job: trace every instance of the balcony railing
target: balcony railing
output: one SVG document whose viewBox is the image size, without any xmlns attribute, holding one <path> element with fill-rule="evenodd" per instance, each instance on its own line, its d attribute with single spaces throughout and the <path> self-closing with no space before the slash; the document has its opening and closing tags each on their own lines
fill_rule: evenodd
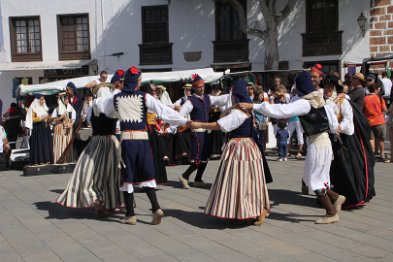
<svg viewBox="0 0 393 262">
<path fill-rule="evenodd" d="M 236 62 L 249 61 L 249 54 L 248 39 L 244 40 L 222 41 L 213 41 L 214 49 L 214 63 L 229 62 Z"/>
<path fill-rule="evenodd" d="M 309 56 L 332 55 L 342 54 L 342 31 L 336 31 L 334 32 L 328 32 L 308 33 L 302 34 L 303 38 L 303 56 Z"/>
<path fill-rule="evenodd" d="M 140 49 L 140 65 L 152 65 L 171 64 L 173 63 L 172 56 L 172 43 L 165 42 L 163 43 L 147 43 L 141 44 L 139 45 Z"/>
</svg>

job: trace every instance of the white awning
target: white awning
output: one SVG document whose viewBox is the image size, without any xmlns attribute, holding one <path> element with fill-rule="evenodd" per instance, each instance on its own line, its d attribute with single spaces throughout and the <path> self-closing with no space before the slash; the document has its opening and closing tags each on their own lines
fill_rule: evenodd
<svg viewBox="0 0 393 262">
<path fill-rule="evenodd" d="M 211 68 L 203 68 L 205 69 L 184 70 L 180 71 L 162 72 L 147 72 L 142 74 L 142 78 L 144 83 L 168 83 L 181 81 L 183 82 L 190 81 L 191 75 L 195 73 L 200 75 L 204 79 L 206 83 L 210 83 L 215 82 L 219 80 L 224 76 L 224 72 L 216 72 Z M 93 80 L 99 79 L 99 75 L 95 76 L 88 76 L 57 81 L 42 84 L 26 85 L 21 84 L 18 91 L 20 95 L 32 94 L 37 93 L 41 93 L 47 95 L 54 94 L 65 90 L 67 83 L 71 81 L 79 88 L 83 88 L 85 85 Z M 110 78 L 114 75 L 108 75 L 108 79 L 112 79 Z M 228 69 L 227 73 L 231 72 Z"/>
<path fill-rule="evenodd" d="M 85 65 L 87 65 L 91 64 L 94 60 L 69 60 L 65 61 L 46 61 L 24 62 L 18 62 L 0 63 L 0 72 L 9 71 L 16 71 L 37 70 L 60 69 L 70 69 L 79 68 Z"/>
</svg>

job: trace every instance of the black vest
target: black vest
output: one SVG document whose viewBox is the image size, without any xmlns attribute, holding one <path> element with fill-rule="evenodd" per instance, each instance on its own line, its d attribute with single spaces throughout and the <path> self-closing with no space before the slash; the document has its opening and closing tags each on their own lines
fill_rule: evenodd
<svg viewBox="0 0 393 262">
<path fill-rule="evenodd" d="M 299 117 L 305 133 L 307 137 L 308 136 L 315 135 L 329 130 L 329 123 L 327 114 L 325 108 L 323 107 L 316 109 L 311 106 L 311 110 L 310 111 L 307 115 L 301 116 Z"/>
</svg>

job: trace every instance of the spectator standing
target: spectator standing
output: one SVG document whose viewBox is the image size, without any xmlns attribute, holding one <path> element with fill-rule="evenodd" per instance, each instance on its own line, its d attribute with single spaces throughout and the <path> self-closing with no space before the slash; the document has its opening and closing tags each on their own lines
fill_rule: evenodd
<svg viewBox="0 0 393 262">
<path fill-rule="evenodd" d="M 363 74 L 358 72 L 353 75 L 351 79 L 351 88 L 348 92 L 348 94 L 352 102 L 357 106 L 359 110 L 363 111 L 364 103 L 365 92 L 363 88 L 364 76 Z"/>
<path fill-rule="evenodd" d="M 53 110 L 52 115 L 52 119 L 54 126 L 53 145 L 53 149 L 54 163 L 57 163 L 60 158 L 63 154 L 66 148 L 71 141 L 72 137 L 73 125 L 76 117 L 76 113 L 74 109 L 69 102 L 69 97 L 63 94 L 59 94 L 58 101 L 58 107 Z M 69 163 L 74 162 L 75 158 L 74 156 L 74 152 L 72 149 L 68 152 L 70 153 L 66 152 L 67 156 L 66 157 L 65 163 Z"/>
<path fill-rule="evenodd" d="M 388 119 L 387 126 L 388 133 L 390 144 L 390 162 L 393 162 L 393 103 L 391 103 L 387 112 Z"/>
<path fill-rule="evenodd" d="M 27 113 L 26 118 L 26 127 L 31 130 L 30 141 L 29 140 L 30 148 L 30 164 L 34 165 L 38 165 L 52 163 L 53 161 L 52 139 L 49 125 L 48 123 L 51 119 L 48 113 L 48 108 L 46 104 L 44 96 L 40 94 L 35 94 L 35 100 L 31 104 Z"/>
<path fill-rule="evenodd" d="M 381 88 L 377 83 L 375 83 L 368 86 L 370 94 L 364 98 L 364 113 L 366 117 L 371 128 L 371 133 L 370 142 L 373 152 L 375 152 L 376 143 L 378 144 L 381 152 L 381 157 L 384 162 L 391 162 L 384 156 L 384 138 L 386 135 L 386 128 L 385 123 L 384 114 L 387 110 L 385 102 L 380 96 L 380 92 Z"/>
<path fill-rule="evenodd" d="M 0 124 L 0 154 L 4 154 L 6 156 L 10 154 L 11 149 L 9 143 L 8 144 L 7 134 L 4 128 Z"/>
<path fill-rule="evenodd" d="M 279 128 L 276 132 L 276 136 L 278 148 L 278 161 L 287 161 L 287 157 L 288 151 L 287 141 L 289 137 L 289 133 L 287 127 L 287 122 L 282 120 L 281 119 L 278 123 L 278 128 Z"/>
<path fill-rule="evenodd" d="M 5 120 L 3 124 L 5 129 L 7 133 L 7 137 L 9 142 L 13 142 L 11 146 L 13 150 L 14 148 L 15 150 L 15 143 L 17 140 L 18 136 L 21 132 L 21 121 L 23 117 L 23 113 L 16 103 L 11 103 L 11 105 L 9 109 L 5 112 L 3 116 Z"/>
<path fill-rule="evenodd" d="M 383 97 L 386 103 L 387 107 L 389 107 L 392 102 L 390 99 L 391 96 L 392 82 L 387 76 L 386 72 L 383 72 L 382 75 L 381 81 L 383 85 L 384 90 L 384 94 Z"/>
</svg>

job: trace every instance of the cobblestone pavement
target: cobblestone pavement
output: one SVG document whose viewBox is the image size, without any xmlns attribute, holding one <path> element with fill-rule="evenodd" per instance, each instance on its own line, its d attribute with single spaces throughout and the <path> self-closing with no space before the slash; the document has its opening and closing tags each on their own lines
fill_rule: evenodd
<svg viewBox="0 0 393 262">
<path fill-rule="evenodd" d="M 268 186 L 272 208 L 272 213 L 262 226 L 234 225 L 224 221 L 205 216 L 203 210 L 209 192 L 208 188 L 192 188 L 188 190 L 181 189 L 177 177 L 187 166 L 167 167 L 170 183 L 165 186 L 159 186 L 158 197 L 166 216 L 160 225 L 154 226 L 147 224 L 151 219 L 148 199 L 144 193 L 136 193 L 138 224 L 134 226 L 119 224 L 119 219 L 124 215 L 120 212 L 105 220 L 96 220 L 94 211 L 90 209 L 66 209 L 53 202 L 67 185 L 70 174 L 59 174 L 23 177 L 20 171 L 5 171 L 0 173 L 0 261 L 180 261 L 358 261 L 393 261 L 393 203 L 393 164 L 376 163 L 376 184 L 377 196 L 364 208 L 351 211 L 342 211 L 340 224 L 316 225 L 313 221 L 324 212 L 316 204 L 315 197 L 302 195 L 299 191 L 304 162 L 290 159 L 286 162 L 268 161 L 273 173 L 274 182 Z M 206 183 L 212 183 L 218 166 L 218 161 L 210 161 L 204 177 Z"/>
</svg>

